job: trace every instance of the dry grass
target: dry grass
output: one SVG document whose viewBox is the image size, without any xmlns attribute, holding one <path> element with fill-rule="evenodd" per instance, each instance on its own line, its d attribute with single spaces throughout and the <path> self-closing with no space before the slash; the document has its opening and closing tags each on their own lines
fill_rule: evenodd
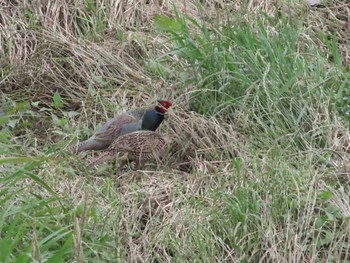
<svg viewBox="0 0 350 263">
<path fill-rule="evenodd" d="M 33 195 L 44 201 L 53 196 L 58 198 L 67 212 L 56 215 L 61 225 L 67 225 L 73 233 L 74 260 L 82 263 L 86 258 L 99 258 L 106 261 L 119 258 L 128 262 L 167 262 L 176 259 L 191 262 L 201 261 L 238 262 L 242 260 L 266 262 L 326 262 L 337 257 L 349 260 L 348 247 L 343 248 L 349 237 L 349 223 L 342 222 L 343 231 L 331 232 L 333 239 L 325 245 L 308 246 L 322 234 L 316 224 L 323 214 L 320 202 L 340 210 L 344 219 L 349 216 L 348 190 L 341 188 L 335 190 L 331 185 L 340 178 L 348 178 L 349 142 L 350 134 L 344 124 L 328 112 L 311 115 L 318 116 L 306 134 L 324 134 L 330 151 L 337 152 L 332 159 L 335 170 L 329 170 L 329 163 L 314 161 L 315 156 L 323 155 L 323 150 L 310 147 L 307 152 L 290 152 L 275 141 L 262 145 L 265 135 L 260 136 L 259 131 L 245 128 L 254 126 L 248 119 L 247 109 L 238 109 L 231 121 L 217 117 L 205 117 L 189 110 L 190 98 L 196 87 L 192 84 L 186 85 L 178 72 L 189 65 L 175 56 L 166 56 L 171 75 L 156 74 L 145 62 L 155 60 L 173 49 L 169 37 L 153 30 L 153 17 L 160 14 L 175 18 L 174 5 L 179 13 L 184 13 L 197 20 L 205 19 L 230 24 L 229 18 L 245 8 L 244 20 L 250 22 L 257 14 L 268 25 L 268 20 L 261 12 L 277 17 L 278 11 L 296 16 L 305 11 L 306 18 L 301 39 L 305 43 L 319 43 L 325 54 L 330 50 L 318 36 L 320 31 L 327 35 L 337 35 L 344 66 L 349 63 L 349 42 L 348 17 L 350 4 L 336 0 L 324 8 L 307 8 L 302 1 L 289 2 L 268 0 L 262 1 L 202 1 L 204 8 L 200 8 L 195 1 L 128 1 L 124 0 L 96 1 L 90 6 L 84 1 L 51 1 L 6 1 L 0 4 L 0 61 L 1 71 L 0 92 L 7 103 L 29 101 L 33 103 L 24 114 L 17 113 L 16 129 L 6 126 L 11 138 L 3 148 L 2 156 L 50 156 L 50 150 L 64 148 L 79 137 L 86 137 L 105 119 L 121 111 L 154 103 L 156 98 L 173 100 L 174 106 L 160 130 L 171 144 L 164 163 L 146 167 L 141 171 L 129 171 L 118 177 L 114 173 L 112 164 L 107 165 L 103 173 L 106 177 L 96 176 L 97 172 L 85 168 L 86 155 L 65 161 L 52 159 L 37 168 L 33 168 L 33 176 L 15 183 L 5 191 L 16 191 L 15 186 L 24 188 L 19 195 L 18 203 Z M 33 257 L 40 261 L 43 246 L 34 230 L 33 239 Z M 53 95 L 58 90 L 64 103 L 62 108 L 52 107 Z M 319 201 L 320 193 L 331 191 L 334 198 Z M 3 165 L 0 169 L 5 174 L 12 174 L 16 168 Z M 54 117 L 65 119 L 65 123 L 61 125 L 54 121 Z M 340 227 L 333 221 L 324 221 L 324 225 L 334 223 L 334 229 Z M 273 28 L 267 26 L 267 31 L 277 35 Z M 30 119 L 31 125 L 19 125 Z M 329 124 L 327 131 L 322 133 L 325 124 Z M 41 180 L 50 187 L 45 188 Z"/>
</svg>

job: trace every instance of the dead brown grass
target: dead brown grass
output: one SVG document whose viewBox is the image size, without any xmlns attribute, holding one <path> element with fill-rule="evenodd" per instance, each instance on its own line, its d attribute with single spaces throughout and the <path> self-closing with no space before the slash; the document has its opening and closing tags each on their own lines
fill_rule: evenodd
<svg viewBox="0 0 350 263">
<path fill-rule="evenodd" d="M 154 87 L 154 83 L 159 83 L 159 79 L 155 79 L 146 72 L 143 66 L 143 61 L 155 55 L 154 50 L 160 55 L 169 49 L 157 35 L 151 35 L 147 33 L 152 26 L 154 14 L 174 16 L 173 5 L 177 8 L 180 13 L 184 13 L 196 19 L 207 17 L 225 22 L 227 17 L 224 13 L 236 12 L 243 6 L 243 1 L 234 1 L 229 3 L 224 1 L 204 1 L 205 10 L 198 7 L 195 1 L 149 1 L 145 2 L 117 0 L 113 1 L 95 1 L 96 8 L 105 6 L 101 15 L 106 28 L 106 32 L 97 32 L 102 41 L 95 43 L 86 39 L 79 38 L 79 18 L 89 19 L 89 12 L 94 12 L 79 2 L 52 1 L 18 2 L 5 1 L 2 5 L 1 20 L 0 46 L 4 54 L 0 62 L 3 67 L 12 69 L 7 81 L 0 84 L 0 88 L 8 94 L 18 90 L 27 92 L 22 98 L 31 98 L 35 97 L 44 100 L 50 98 L 53 92 L 57 90 L 65 94 L 66 102 L 74 109 L 78 108 L 81 94 L 86 94 L 87 87 L 106 88 L 101 82 L 101 78 L 107 82 L 108 86 L 121 87 L 127 87 L 140 93 L 144 89 Z M 327 34 L 334 34 L 338 37 L 339 47 L 343 53 L 345 64 L 349 63 L 347 47 L 349 37 L 348 22 L 349 4 L 342 1 L 336 1 L 325 8 L 311 8 L 308 12 L 306 30 L 310 29 Z M 269 15 L 275 15 L 277 10 L 284 12 L 288 10 L 306 10 L 301 1 L 287 4 L 282 1 L 265 0 L 245 2 L 248 14 L 264 11 Z M 125 40 L 121 41 L 117 39 L 115 28 L 123 31 Z M 317 37 L 312 40 L 317 42 Z"/>
<path fill-rule="evenodd" d="M 325 54 L 328 54 L 330 61 L 333 61 L 333 58 L 328 48 L 321 39 L 324 36 L 328 38 L 335 36 L 337 39 L 337 46 L 343 55 L 344 65 L 348 65 L 350 59 L 348 47 L 350 39 L 349 17 L 350 11 L 350 4 L 345 1 L 333 1 L 326 5 L 319 8 L 313 8 L 309 9 L 307 14 L 305 27 L 308 37 L 312 36 L 312 40 L 316 42 L 319 46 L 319 47 L 323 49 Z M 308 39 L 306 38 L 303 40 L 308 41 Z"/>
<path fill-rule="evenodd" d="M 348 21 L 350 5 L 343 1 L 336 1 L 325 9 L 313 8 L 308 10 L 301 0 L 292 2 L 268 0 L 240 1 L 208 0 L 202 1 L 205 9 L 198 8 L 196 1 L 168 0 L 133 1 L 121 0 L 95 0 L 96 7 L 104 6 L 101 12 L 106 30 L 98 33 L 98 41 L 79 36 L 77 21 L 81 17 L 89 18 L 91 10 L 87 10 L 81 1 L 2 1 L 0 9 L 0 49 L 1 55 L 0 64 L 5 81 L 0 82 L 0 91 L 16 101 L 27 100 L 40 102 L 38 111 L 45 106 L 51 107 L 53 93 L 58 90 L 66 103 L 62 111 L 77 111 L 81 116 L 71 118 L 70 129 L 63 131 L 53 125 L 50 116 L 42 113 L 35 118 L 36 124 L 26 129 L 24 135 L 13 140 L 26 145 L 29 154 L 42 154 L 44 144 L 54 144 L 60 140 L 76 140 L 82 126 L 93 130 L 98 123 L 121 111 L 141 106 L 153 105 L 156 98 L 165 98 L 174 102 L 174 106 L 160 130 L 170 142 L 170 149 L 164 164 L 140 171 L 129 171 L 118 177 L 108 168 L 107 177 L 98 177 L 94 172 L 72 164 L 78 161 L 85 162 L 85 157 L 58 168 L 55 163 L 46 165 L 38 174 L 44 180 L 52 180 L 52 187 L 57 194 L 77 207 L 82 204 L 99 207 L 100 213 L 108 218 L 122 216 L 119 229 L 108 226 L 113 234 L 123 236 L 122 241 L 128 248 L 129 262 L 147 262 L 153 256 L 149 254 L 150 247 L 162 255 L 165 260 L 171 260 L 171 254 L 161 242 L 167 231 L 154 233 L 159 225 L 166 225 L 180 237 L 195 223 L 201 224 L 207 220 L 193 207 L 181 208 L 180 203 L 190 198 L 202 197 L 212 206 L 214 202 L 208 197 L 211 190 L 219 188 L 230 193 L 235 191 L 236 183 L 232 160 L 237 156 L 250 166 L 248 137 L 236 131 L 236 126 L 243 126 L 239 117 L 229 124 L 217 118 L 207 118 L 188 110 L 189 94 L 195 89 L 190 86 L 184 88 L 181 79 L 165 79 L 155 75 L 145 68 L 144 62 L 170 50 L 166 37 L 150 32 L 155 14 L 174 16 L 173 5 L 181 12 L 199 20 L 205 18 L 227 23 L 225 14 L 238 12 L 244 2 L 248 11 L 245 19 L 248 21 L 262 10 L 272 17 L 279 10 L 295 15 L 302 11 L 308 12 L 305 29 L 316 32 L 311 40 L 308 35 L 305 41 L 317 41 L 317 32 L 337 34 L 346 64 L 350 61 L 347 46 L 349 38 Z M 341 151 L 346 157 L 336 161 L 340 171 L 346 165 L 345 175 L 349 174 L 347 154 L 350 134 L 340 125 L 329 137 L 334 146 L 331 150 Z M 77 218 L 74 222 L 75 236 L 74 240 L 77 262 L 82 262 L 82 247 L 81 232 L 87 222 Z M 271 239 L 271 249 L 265 252 L 266 258 L 282 258 L 274 245 L 281 244 L 278 228 Z M 347 216 L 348 208 L 339 189 L 334 202 Z M 37 192 L 43 197 L 51 195 L 36 188 L 33 181 L 25 180 L 28 191 Z M 253 170 L 249 173 L 262 173 L 271 168 L 262 157 L 260 170 Z M 302 244 L 302 234 L 297 241 L 288 245 L 300 253 L 298 245 Z M 173 68 L 186 66 L 185 62 L 176 61 Z M 124 204 L 122 213 L 115 208 L 120 201 Z M 120 40 L 115 28 L 122 30 L 124 39 Z M 232 252 L 228 251 L 231 261 L 238 260 Z M 258 183 L 264 184 L 264 178 L 257 177 Z M 127 233 L 143 233 L 133 237 Z M 58 109 L 55 114 L 62 116 Z M 61 131 L 57 136 L 55 130 Z"/>
<path fill-rule="evenodd" d="M 233 126 L 213 118 L 208 119 L 194 112 L 187 112 L 181 109 L 181 106 L 178 106 L 169 117 L 168 131 L 167 133 L 169 138 L 172 142 L 171 147 L 171 155 L 170 161 L 173 157 L 178 163 L 177 167 L 189 172 L 194 167 L 205 170 L 205 172 L 217 172 L 227 165 L 226 160 L 246 154 L 245 145 L 247 140 L 244 135 L 236 131 Z"/>
<path fill-rule="evenodd" d="M 174 16 L 173 4 L 180 13 L 184 13 L 196 19 L 207 17 L 225 22 L 226 17 L 223 12 L 238 12 L 245 2 L 248 15 L 264 11 L 269 15 L 275 15 L 277 10 L 297 10 L 302 7 L 308 12 L 306 30 L 322 31 L 326 34 L 336 34 L 339 40 L 339 47 L 343 50 L 344 60 L 347 64 L 348 22 L 349 4 L 343 1 L 336 1 L 324 8 L 312 8 L 307 11 L 306 6 L 300 1 L 287 4 L 283 1 L 266 0 L 262 1 L 202 1 L 207 10 L 199 8 L 195 1 L 157 1 L 153 0 L 145 2 L 133 1 L 95 1 L 95 7 L 105 6 L 102 14 L 107 30 L 99 33 L 101 39 L 97 42 L 79 37 L 77 20 L 81 17 L 89 18 L 89 9 L 80 2 L 52 1 L 17 2 L 7 1 L 2 3 L 0 15 L 0 47 L 4 54 L 1 63 L 6 80 L 0 83 L 0 90 L 16 100 L 25 100 L 40 101 L 40 106 L 51 106 L 53 93 L 59 90 L 65 103 L 65 110 L 83 111 L 83 116 L 76 121 L 86 123 L 90 127 L 123 109 L 137 107 L 143 105 L 151 105 L 156 98 L 167 98 L 174 101 L 177 106 L 170 118 L 166 128 L 172 140 L 172 158 L 184 166 L 180 169 L 190 171 L 193 165 L 201 165 L 201 160 L 205 160 L 207 170 L 211 161 L 219 162 L 227 157 L 232 157 L 244 152 L 244 136 L 236 132 L 233 125 L 224 123 L 215 118 L 209 119 L 188 111 L 188 95 L 194 87 L 186 87 L 184 91 L 185 95 L 176 99 L 178 95 L 177 85 L 181 85 L 180 79 L 165 80 L 151 74 L 144 66 L 144 61 L 169 50 L 166 41 L 156 34 L 148 34 L 155 14 Z M 115 27 L 123 31 L 124 41 L 119 40 Z M 41 126 L 45 129 L 50 126 L 49 122 L 41 121 Z M 111 105 L 118 105 L 117 110 L 111 110 Z M 97 92 L 88 93 L 91 87 Z M 45 136 L 39 138 L 45 143 Z M 312 41 L 318 41 L 316 36 Z"/>
</svg>

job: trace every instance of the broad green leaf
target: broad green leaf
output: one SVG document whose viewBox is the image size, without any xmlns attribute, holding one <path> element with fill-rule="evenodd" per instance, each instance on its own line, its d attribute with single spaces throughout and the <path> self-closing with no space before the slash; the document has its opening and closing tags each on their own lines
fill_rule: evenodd
<svg viewBox="0 0 350 263">
<path fill-rule="evenodd" d="M 59 92 L 57 91 L 56 91 L 53 96 L 53 103 L 54 107 L 59 108 L 63 107 L 63 103 L 62 98 Z"/>
<path fill-rule="evenodd" d="M 333 196 L 332 192 L 328 191 L 324 191 L 320 194 L 320 198 L 324 200 L 328 200 L 332 198 Z"/>
</svg>

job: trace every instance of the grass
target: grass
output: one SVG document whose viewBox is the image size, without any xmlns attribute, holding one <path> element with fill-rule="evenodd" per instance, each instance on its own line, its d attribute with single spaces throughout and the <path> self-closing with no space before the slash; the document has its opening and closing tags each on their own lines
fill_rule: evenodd
<svg viewBox="0 0 350 263">
<path fill-rule="evenodd" d="M 52 0 L 46 5 L 5 2 L 1 15 L 0 48 L 0 112 L 0 150 L 0 262 L 350 262 L 349 241 L 349 120 L 349 54 L 346 10 L 350 11 L 350 5 L 343 1 L 326 1 L 323 8 L 307 7 L 303 1 L 238 1 L 234 3 L 202 1 L 201 5 L 194 1 L 152 2 L 139 4 L 129 1 L 116 1 L 112 4 L 99 1 L 85 1 L 73 3 Z M 160 129 L 170 143 L 165 162 L 116 176 L 114 163 L 103 165 L 97 170 L 85 168 L 92 153 L 71 156 L 65 152 L 72 144 L 89 136 L 108 118 L 124 110 L 151 104 L 158 98 L 170 99 L 174 105 Z"/>
</svg>

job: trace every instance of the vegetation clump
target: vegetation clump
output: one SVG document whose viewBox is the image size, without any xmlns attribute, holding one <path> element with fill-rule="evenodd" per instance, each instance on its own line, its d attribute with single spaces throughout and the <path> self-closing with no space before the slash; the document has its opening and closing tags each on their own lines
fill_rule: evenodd
<svg viewBox="0 0 350 263">
<path fill-rule="evenodd" d="M 92 1 L 8 1 L 1 4 L 0 27 L 0 262 L 321 262 L 350 261 L 349 149 L 350 145 L 349 36 L 349 20 L 350 4 L 342 0 L 328 1 L 312 8 L 302 1 L 190 1 Z M 162 162 L 137 171 L 129 170 L 117 177 L 114 163 L 104 164 L 96 170 L 86 166 L 93 153 L 70 155 L 66 150 L 78 140 L 85 140 L 109 118 L 125 110 L 152 105 L 156 99 L 167 99 L 174 103 L 159 131 L 171 142 Z"/>
</svg>

